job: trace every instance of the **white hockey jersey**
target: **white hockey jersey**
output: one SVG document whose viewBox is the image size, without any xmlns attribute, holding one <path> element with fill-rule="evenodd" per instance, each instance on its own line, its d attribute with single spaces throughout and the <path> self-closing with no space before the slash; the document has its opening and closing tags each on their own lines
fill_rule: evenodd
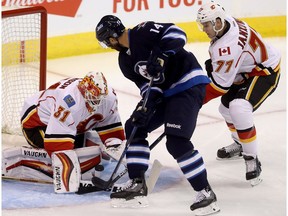
<svg viewBox="0 0 288 216">
<path fill-rule="evenodd" d="M 108 138 L 114 137 L 123 140 L 125 139 L 124 133 L 117 105 L 117 97 L 114 91 L 110 86 L 108 89 L 108 95 L 103 99 L 96 112 L 89 112 L 84 99 L 77 87 L 78 83 L 82 80 L 78 78 L 68 78 L 70 79 L 65 79 L 51 86 L 46 90 L 38 93 L 27 99 L 24 104 L 21 114 L 22 118 L 21 119 L 22 127 L 25 128 L 46 127 L 44 142 L 45 149 L 49 152 L 55 151 L 61 149 L 65 146 L 65 149 L 73 149 L 74 145 L 75 135 L 84 133 L 94 128 L 98 133 L 103 143 Z"/>
<path fill-rule="evenodd" d="M 278 72 L 280 67 L 280 61 L 281 55 L 279 51 L 264 41 L 259 33 L 258 33 L 246 23 L 230 16 L 224 19 L 230 24 L 229 30 L 221 37 L 212 41 L 209 48 L 209 52 L 213 67 L 213 71 L 210 78 L 212 82 L 207 87 L 211 92 L 207 97 L 216 97 L 225 94 L 229 89 L 232 84 L 239 84 L 245 80 L 243 79 L 253 76 L 261 76 L 270 75 L 271 73 Z"/>
</svg>

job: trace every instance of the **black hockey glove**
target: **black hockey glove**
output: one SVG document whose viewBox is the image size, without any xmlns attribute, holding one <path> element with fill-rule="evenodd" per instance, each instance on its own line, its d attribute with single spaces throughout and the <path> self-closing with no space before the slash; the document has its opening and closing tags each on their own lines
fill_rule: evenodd
<svg viewBox="0 0 288 216">
<path fill-rule="evenodd" d="M 135 127 L 142 127 L 146 126 L 155 112 L 157 107 L 162 101 L 162 94 L 158 93 L 160 92 L 155 92 L 151 91 L 145 108 L 143 108 L 143 99 L 137 104 L 136 108 L 133 112 L 131 116 L 132 120 L 132 125 Z"/>
<path fill-rule="evenodd" d="M 168 56 L 163 53 L 162 52 L 159 47 L 153 49 L 148 59 L 147 64 L 147 73 L 151 76 L 157 78 L 164 72 L 165 68 L 166 61 L 168 60 Z"/>
<path fill-rule="evenodd" d="M 208 77 L 211 77 L 212 76 L 213 68 L 211 59 L 209 59 L 205 61 L 205 68 L 207 72 Z"/>
</svg>

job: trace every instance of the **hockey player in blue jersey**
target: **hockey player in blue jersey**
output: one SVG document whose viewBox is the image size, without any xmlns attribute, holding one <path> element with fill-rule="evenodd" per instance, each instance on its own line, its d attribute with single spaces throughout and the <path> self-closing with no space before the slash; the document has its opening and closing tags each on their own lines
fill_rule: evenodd
<svg viewBox="0 0 288 216">
<path fill-rule="evenodd" d="M 184 49 L 187 39 L 185 32 L 172 23 L 143 22 L 131 29 L 126 29 L 119 18 L 112 15 L 107 15 L 100 20 L 96 27 L 96 36 L 100 44 L 104 47 L 108 47 L 119 51 L 118 59 L 120 68 L 124 76 L 135 83 L 140 90 L 142 98 L 129 119 L 125 122 L 125 131 L 128 139 L 133 129 L 137 127 L 135 135 L 131 142 L 126 154 L 126 159 L 130 181 L 123 190 L 111 194 L 111 199 L 119 200 L 115 206 L 125 206 L 129 203 L 146 203 L 147 191 L 144 175 L 148 168 L 150 154 L 148 141 L 146 139 L 149 133 L 164 124 L 164 130 L 166 137 L 166 148 L 176 161 L 190 184 L 197 193 L 194 202 L 189 208 L 198 215 L 211 214 L 220 210 L 216 203 L 217 199 L 207 179 L 207 174 L 203 159 L 190 140 L 195 128 L 197 119 L 205 94 L 205 86 L 210 82 L 193 54 Z M 152 77 L 154 81 L 144 110 L 142 109 L 143 101 Z"/>
</svg>

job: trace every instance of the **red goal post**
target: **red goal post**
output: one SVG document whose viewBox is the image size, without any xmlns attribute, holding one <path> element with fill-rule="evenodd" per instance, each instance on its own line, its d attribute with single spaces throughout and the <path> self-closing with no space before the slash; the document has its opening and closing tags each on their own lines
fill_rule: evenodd
<svg viewBox="0 0 288 216">
<path fill-rule="evenodd" d="M 33 7 L 26 7 L 16 8 L 2 7 L 1 35 L 2 39 L 2 55 L 1 106 L 1 118 L 2 133 L 16 134 L 21 135 L 20 113 L 22 109 L 25 99 L 38 91 L 46 88 L 46 70 L 47 48 L 47 12 L 45 8 L 40 6 Z"/>
</svg>

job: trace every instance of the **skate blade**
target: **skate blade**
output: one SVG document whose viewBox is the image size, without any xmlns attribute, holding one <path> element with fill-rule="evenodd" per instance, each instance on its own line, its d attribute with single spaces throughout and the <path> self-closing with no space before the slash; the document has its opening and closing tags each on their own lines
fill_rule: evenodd
<svg viewBox="0 0 288 216">
<path fill-rule="evenodd" d="M 111 206 L 114 208 L 143 208 L 148 206 L 149 205 L 148 200 L 146 196 L 138 196 L 133 199 L 129 200 L 121 199 L 117 199 L 115 198 L 111 199 Z"/>
<path fill-rule="evenodd" d="M 250 184 L 252 187 L 256 186 L 262 182 L 264 180 L 259 177 L 258 177 L 250 180 L 249 179 Z"/>
<path fill-rule="evenodd" d="M 214 214 L 220 212 L 220 208 L 218 206 L 216 202 L 214 202 L 209 205 L 205 207 L 197 209 L 196 209 L 192 212 L 196 215 L 194 216 L 202 216 Z"/>
<path fill-rule="evenodd" d="M 232 156 L 234 157 L 226 158 L 222 158 L 216 157 L 216 160 L 222 161 L 226 161 L 235 160 L 243 159 L 243 156 Z"/>
</svg>

